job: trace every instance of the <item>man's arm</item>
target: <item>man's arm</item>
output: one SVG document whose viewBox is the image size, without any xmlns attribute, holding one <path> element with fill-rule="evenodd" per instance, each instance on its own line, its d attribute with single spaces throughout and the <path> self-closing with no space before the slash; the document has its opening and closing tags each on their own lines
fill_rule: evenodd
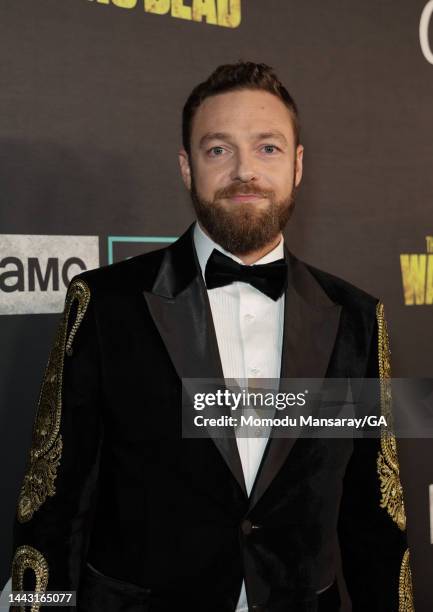
<svg viewBox="0 0 433 612">
<path fill-rule="evenodd" d="M 339 518 L 339 535 L 344 575 L 351 599 L 353 612 L 413 612 L 412 585 L 406 536 L 406 520 L 395 436 L 383 432 L 380 439 L 354 439 L 354 449 L 345 474 L 342 499 Z M 371 343 L 366 377 L 378 379 L 378 390 L 382 414 L 389 417 L 391 410 L 390 377 L 390 350 L 383 305 L 378 303 L 376 309 L 376 324 Z"/>
<path fill-rule="evenodd" d="M 63 591 L 77 590 L 87 548 L 92 507 L 95 494 L 102 433 L 102 425 L 99 396 L 100 382 L 98 346 L 92 299 L 88 285 L 77 276 L 70 284 L 66 298 L 65 307 L 43 379 L 33 430 L 32 443 L 26 473 L 20 491 L 14 525 L 12 572 L 12 590 Z M 38 610 L 37 605 L 30 610 Z M 12 609 L 25 609 L 18 606 Z M 64 611 L 70 608 L 57 608 Z"/>
</svg>

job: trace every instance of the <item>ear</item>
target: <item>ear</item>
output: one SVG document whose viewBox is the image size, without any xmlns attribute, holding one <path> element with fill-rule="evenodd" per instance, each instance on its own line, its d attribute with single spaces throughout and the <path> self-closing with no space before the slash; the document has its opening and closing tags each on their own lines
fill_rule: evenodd
<svg viewBox="0 0 433 612">
<path fill-rule="evenodd" d="M 187 189 L 191 191 L 191 170 L 188 153 L 183 148 L 178 152 L 178 157 L 180 169 L 183 181 Z"/>
<path fill-rule="evenodd" d="M 303 172 L 303 156 L 304 148 L 302 145 L 298 145 L 296 150 L 295 161 L 296 165 L 295 176 L 295 186 L 297 187 L 300 183 L 302 178 Z"/>
</svg>

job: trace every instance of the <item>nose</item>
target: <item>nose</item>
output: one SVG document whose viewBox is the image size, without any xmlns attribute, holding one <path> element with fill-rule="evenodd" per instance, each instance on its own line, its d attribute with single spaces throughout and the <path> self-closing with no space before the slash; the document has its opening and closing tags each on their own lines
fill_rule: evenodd
<svg viewBox="0 0 433 612">
<path fill-rule="evenodd" d="M 253 159 L 251 157 L 248 152 L 238 151 L 234 163 L 230 178 L 233 181 L 249 182 L 257 179 L 257 171 L 254 165 Z"/>
</svg>

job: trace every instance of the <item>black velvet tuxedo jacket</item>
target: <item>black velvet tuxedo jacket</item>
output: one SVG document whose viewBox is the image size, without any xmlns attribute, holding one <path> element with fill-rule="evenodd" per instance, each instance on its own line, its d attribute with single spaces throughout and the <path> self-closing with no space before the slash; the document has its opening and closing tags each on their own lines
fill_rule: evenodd
<svg viewBox="0 0 433 612">
<path fill-rule="evenodd" d="M 195 252 L 191 228 L 170 247 L 76 276 L 70 284 L 64 311 L 42 385 L 28 465 L 20 493 L 15 521 L 12 572 L 14 590 L 77 591 L 78 612 L 175 612 L 234 612 L 244 577 L 250 610 L 273 612 L 337 611 L 329 592 L 316 594 L 335 580 L 335 547 L 339 539 L 345 578 L 355 612 L 399 612 L 412 610 L 403 500 L 394 440 L 360 439 L 270 438 L 251 494 L 247 497 L 236 439 L 181 439 L 181 377 L 223 377 L 209 302 Z M 308 266 L 286 251 L 288 266 L 281 377 L 388 377 L 389 354 L 382 306 L 376 299 L 340 279 Z"/>
</svg>

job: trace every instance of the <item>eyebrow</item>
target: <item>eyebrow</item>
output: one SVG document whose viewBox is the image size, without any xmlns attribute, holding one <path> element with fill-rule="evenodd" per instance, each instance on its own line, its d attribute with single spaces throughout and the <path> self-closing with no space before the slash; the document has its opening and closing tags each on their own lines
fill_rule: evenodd
<svg viewBox="0 0 433 612">
<path fill-rule="evenodd" d="M 271 131 L 267 132 L 262 132 L 254 134 L 251 139 L 256 141 L 271 138 L 278 140 L 286 145 L 288 144 L 285 136 L 281 132 L 277 131 Z M 199 146 L 201 148 L 206 145 L 207 142 L 214 140 L 219 140 L 230 141 L 231 139 L 230 134 L 222 132 L 209 132 L 200 139 Z"/>
</svg>

